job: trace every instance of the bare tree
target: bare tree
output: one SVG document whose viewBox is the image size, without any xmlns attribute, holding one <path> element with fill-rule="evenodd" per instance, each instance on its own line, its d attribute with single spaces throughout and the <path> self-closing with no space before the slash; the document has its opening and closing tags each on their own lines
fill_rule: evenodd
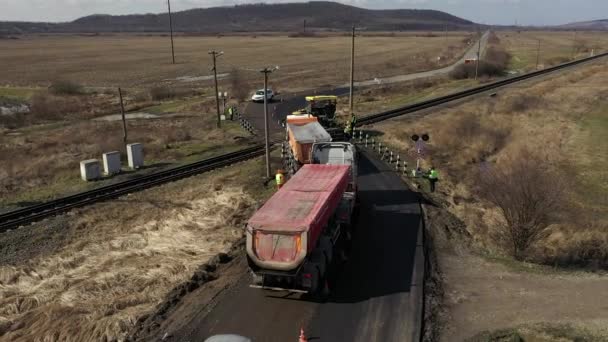
<svg viewBox="0 0 608 342">
<path fill-rule="evenodd" d="M 236 99 L 241 102 L 245 100 L 247 96 L 249 91 L 249 87 L 248 83 L 245 79 L 241 70 L 234 68 L 230 74 L 230 80 L 231 90 L 232 96 Z"/>
<path fill-rule="evenodd" d="M 565 202 L 565 178 L 556 170 L 548 165 L 547 161 L 543 159 L 526 149 L 522 149 L 518 154 L 493 167 L 488 167 L 481 171 L 478 183 L 478 189 L 480 196 L 498 207 L 504 221 L 499 227 L 497 236 L 512 256 L 518 260 L 523 260 L 530 246 L 544 237 L 548 233 L 547 228 L 557 220 L 559 212 Z"/>
</svg>

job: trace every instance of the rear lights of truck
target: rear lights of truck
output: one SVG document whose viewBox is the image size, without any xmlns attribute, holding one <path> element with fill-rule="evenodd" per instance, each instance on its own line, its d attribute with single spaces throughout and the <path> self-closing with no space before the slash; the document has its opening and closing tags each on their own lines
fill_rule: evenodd
<svg viewBox="0 0 608 342">
<path fill-rule="evenodd" d="M 258 231 L 254 233 L 253 242 L 253 249 L 258 258 L 263 261 L 288 262 L 295 260 L 302 250 L 302 239 L 301 235 L 275 234 Z"/>
</svg>

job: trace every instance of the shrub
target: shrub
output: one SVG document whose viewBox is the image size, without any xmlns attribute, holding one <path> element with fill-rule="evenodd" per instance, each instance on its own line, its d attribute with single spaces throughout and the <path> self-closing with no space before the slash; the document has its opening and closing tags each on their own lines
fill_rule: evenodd
<svg viewBox="0 0 608 342">
<path fill-rule="evenodd" d="M 194 94 L 194 92 L 192 89 L 182 88 L 173 88 L 166 86 L 156 86 L 150 89 L 150 96 L 152 100 L 159 101 L 167 99 L 179 98 L 180 97 L 190 96 Z"/>
<path fill-rule="evenodd" d="M 508 103 L 508 107 L 511 112 L 523 112 L 533 108 L 537 107 L 540 101 L 539 97 L 526 94 L 519 94 L 514 97 L 510 99 Z"/>
<path fill-rule="evenodd" d="M 76 99 L 72 99 L 54 96 L 45 92 L 37 92 L 32 96 L 30 110 L 31 108 L 31 117 L 32 121 L 46 121 L 59 120 L 65 118 L 66 115 L 76 113 L 82 109 L 82 103 Z"/>
<path fill-rule="evenodd" d="M 479 61 L 478 73 L 478 77 L 495 77 L 504 75 L 511 58 L 511 55 L 503 49 L 495 47 L 489 47 L 486 52 L 485 58 Z M 454 68 L 450 74 L 450 77 L 454 79 L 460 79 L 473 78 L 475 75 L 475 71 L 477 67 L 476 63 L 472 63 L 468 64 L 461 64 Z"/>
<path fill-rule="evenodd" d="M 565 178 L 556 170 L 551 168 L 546 161 L 526 149 L 522 149 L 514 157 L 508 158 L 494 167 L 480 171 L 476 189 L 480 197 L 490 202 L 499 209 L 503 222 L 498 225 L 496 238 L 515 259 L 523 261 L 530 246 L 547 236 L 549 226 L 557 221 L 557 213 L 563 208 L 565 191 Z"/>
<path fill-rule="evenodd" d="M 500 44 L 500 40 L 494 31 L 492 31 L 489 36 L 488 39 L 488 44 L 491 44 L 496 45 Z"/>
<path fill-rule="evenodd" d="M 244 78 L 241 70 L 234 68 L 230 74 L 230 83 L 232 96 L 239 101 L 243 101 L 246 99 L 249 92 L 249 86 L 247 82 Z"/>
<path fill-rule="evenodd" d="M 61 80 L 53 82 L 49 89 L 52 94 L 59 95 L 80 95 L 84 94 L 84 90 L 81 84 L 66 80 Z"/>
<path fill-rule="evenodd" d="M 503 76 L 505 72 L 505 68 L 498 65 L 486 62 L 482 60 L 483 61 L 479 61 L 479 67 L 477 73 L 479 77 L 490 77 Z M 450 77 L 454 79 L 461 79 L 474 78 L 475 76 L 476 66 L 475 62 L 470 64 L 461 64 L 455 67 L 450 73 Z"/>
</svg>

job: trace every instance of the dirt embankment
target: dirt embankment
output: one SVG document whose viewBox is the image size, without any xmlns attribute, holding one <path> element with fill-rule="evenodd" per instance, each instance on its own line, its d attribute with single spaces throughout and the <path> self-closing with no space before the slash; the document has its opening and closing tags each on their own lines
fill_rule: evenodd
<svg viewBox="0 0 608 342">
<path fill-rule="evenodd" d="M 38 226 L 52 228 L 38 231 L 46 235 L 48 242 L 43 243 L 28 241 L 27 227 L 3 234 L 0 239 L 11 239 L 16 246 L 0 264 L 0 338 L 9 341 L 44 340 L 54 341 L 121 340 L 128 336 L 138 322 L 143 326 L 146 318 L 161 315 L 170 303 L 202 283 L 215 277 L 214 268 L 230 259 L 231 248 L 242 240 L 242 225 L 256 205 L 256 199 L 264 196 L 265 190 L 261 182 L 263 170 L 259 161 L 254 160 L 226 170 L 218 171 L 177 182 L 77 211 L 61 218 L 58 224 L 53 225 L 43 222 Z M 16 236 L 24 237 L 21 244 Z"/>
</svg>

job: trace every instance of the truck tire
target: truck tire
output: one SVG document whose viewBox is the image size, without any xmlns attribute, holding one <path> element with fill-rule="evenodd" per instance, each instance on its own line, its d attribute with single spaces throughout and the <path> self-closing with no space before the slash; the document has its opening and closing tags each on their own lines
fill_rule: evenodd
<svg viewBox="0 0 608 342">
<path fill-rule="evenodd" d="M 320 249 L 325 254 L 326 262 L 328 266 L 331 264 L 333 257 L 333 244 L 330 238 L 326 236 L 322 236 L 319 240 L 319 244 L 318 249 Z"/>
<path fill-rule="evenodd" d="M 321 279 L 320 271 L 316 264 L 310 263 L 308 263 L 303 266 L 302 272 L 306 274 L 310 274 L 312 275 L 311 280 L 311 287 L 309 291 L 312 294 L 318 292 Z"/>
<path fill-rule="evenodd" d="M 329 264 L 325 254 L 323 250 L 322 250 L 318 248 L 312 252 L 310 263 L 314 265 L 318 268 L 320 278 L 321 278 L 325 277 L 328 267 Z"/>
</svg>

